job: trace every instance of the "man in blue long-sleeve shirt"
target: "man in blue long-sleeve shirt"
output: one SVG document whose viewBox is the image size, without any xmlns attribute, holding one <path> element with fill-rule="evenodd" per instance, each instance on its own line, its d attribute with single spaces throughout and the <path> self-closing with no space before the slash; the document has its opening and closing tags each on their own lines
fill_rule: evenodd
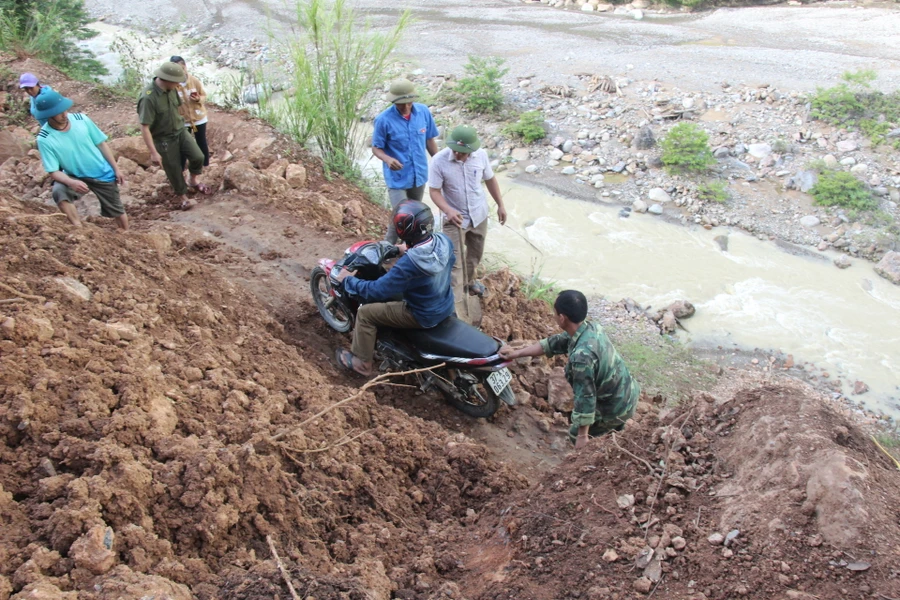
<svg viewBox="0 0 900 600">
<path fill-rule="evenodd" d="M 420 201 L 406 200 L 399 204 L 393 216 L 393 223 L 398 235 L 408 249 L 386 275 L 374 281 L 367 281 L 353 277 L 354 272 L 344 269 L 337 277 L 347 293 L 359 297 L 363 302 L 358 311 L 351 350 L 338 349 L 336 355 L 339 365 L 369 377 L 373 371 L 373 361 L 378 325 L 401 329 L 407 328 L 424 329 L 436 326 L 454 312 L 454 299 L 451 287 L 451 274 L 454 258 L 452 243 L 443 233 L 433 233 L 434 219 L 430 209 Z M 402 293 L 403 301 L 388 301 Z"/>
</svg>

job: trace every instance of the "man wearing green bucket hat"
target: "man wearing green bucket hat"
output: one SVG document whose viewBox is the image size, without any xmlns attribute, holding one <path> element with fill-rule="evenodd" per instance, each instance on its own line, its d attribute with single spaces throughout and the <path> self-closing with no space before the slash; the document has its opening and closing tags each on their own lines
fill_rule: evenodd
<svg viewBox="0 0 900 600">
<path fill-rule="evenodd" d="M 387 99 L 392 105 L 375 118 L 372 142 L 372 154 L 383 162 L 383 173 L 392 207 L 396 208 L 400 202 L 408 198 L 422 201 L 428 174 L 428 156 L 434 156 L 438 149 L 436 140 L 439 132 L 427 105 L 413 102 L 418 96 L 411 80 L 400 79 L 391 83 Z M 386 239 L 394 244 L 398 240 L 392 219 L 388 225 Z"/>
<path fill-rule="evenodd" d="M 458 303 L 465 293 L 484 297 L 485 291 L 484 285 L 475 280 L 475 271 L 482 258 L 486 239 L 489 210 L 482 180 L 497 205 L 498 218 L 501 225 L 505 223 L 507 215 L 499 185 L 490 165 L 488 155 L 482 148 L 474 127 L 462 125 L 453 129 L 446 143 L 447 147 L 434 156 L 430 165 L 428 182 L 430 197 L 443 214 L 443 230 L 454 243 L 456 260 L 453 270 L 453 290 Z M 465 247 L 462 256 L 458 247 L 461 238 Z M 464 255 L 465 265 L 461 264 Z"/>
<path fill-rule="evenodd" d="M 137 105 L 142 137 L 150 152 L 152 162 L 162 166 L 184 211 L 196 205 L 195 201 L 188 199 L 187 195 L 188 187 L 205 194 L 211 194 L 210 188 L 198 181 L 198 177 L 202 172 L 204 156 L 195 139 L 187 132 L 179 108 L 181 104 L 177 91 L 178 85 L 186 80 L 185 72 L 180 65 L 170 62 L 165 62 L 155 71 L 153 81 L 141 92 Z M 185 182 L 183 170 L 184 158 L 188 160 L 189 180 Z"/>
<path fill-rule="evenodd" d="M 44 169 L 53 181 L 52 196 L 61 212 L 77 227 L 83 226 L 73 202 L 90 191 L 94 193 L 100 202 L 102 216 L 115 219 L 117 226 L 124 231 L 128 229 L 128 219 L 120 198 L 118 184 L 125 183 L 106 141 L 107 137 L 88 116 L 82 113 L 68 113 L 73 101 L 52 90 L 38 96 L 35 102 L 36 119 L 45 121 L 37 135 L 37 145 Z"/>
</svg>

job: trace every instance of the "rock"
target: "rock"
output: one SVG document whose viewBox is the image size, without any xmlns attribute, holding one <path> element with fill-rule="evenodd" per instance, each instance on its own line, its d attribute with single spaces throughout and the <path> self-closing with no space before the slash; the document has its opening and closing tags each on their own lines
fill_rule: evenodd
<svg viewBox="0 0 900 600">
<path fill-rule="evenodd" d="M 635 499 L 634 495 L 630 494 L 625 494 L 617 497 L 617 506 L 623 510 L 632 507 L 635 503 Z"/>
<path fill-rule="evenodd" d="M 614 5 L 613 5 L 609 3 L 601 3 L 596 5 L 596 11 L 601 12 L 606 12 L 610 11 L 614 9 Z"/>
<path fill-rule="evenodd" d="M 672 538 L 672 547 L 676 550 L 682 550 L 687 546 L 686 540 L 682 537 L 679 536 Z"/>
<path fill-rule="evenodd" d="M 98 592 L 91 595 L 98 600 L 192 600 L 193 596 L 187 586 L 179 584 L 158 575 L 149 575 L 135 572 L 125 565 L 118 565 L 91 587 Z M 171 568 L 179 567 L 184 573 L 184 567 L 175 562 Z"/>
<path fill-rule="evenodd" d="M 649 213 L 656 215 L 661 215 L 663 212 L 663 207 L 659 204 L 653 204 L 647 209 Z"/>
<path fill-rule="evenodd" d="M 607 549 L 602 556 L 602 558 L 605 562 L 610 563 L 617 561 L 619 557 L 617 553 L 614 549 Z"/>
<path fill-rule="evenodd" d="M 525 168 L 525 172 L 531 174 L 537 172 L 538 168 L 536 165 L 532 164 Z"/>
<path fill-rule="evenodd" d="M 854 382 L 853 389 L 853 393 L 857 395 L 863 394 L 869 391 L 869 387 L 863 382 L 858 380 Z"/>
<path fill-rule="evenodd" d="M 92 297 L 91 291 L 83 284 L 77 280 L 70 277 L 55 277 L 54 282 L 58 284 L 62 290 L 74 298 L 79 300 L 90 301 Z"/>
<path fill-rule="evenodd" d="M 709 543 L 713 545 L 718 545 L 723 543 L 725 538 L 722 534 L 717 532 L 712 534 L 707 538 Z"/>
<path fill-rule="evenodd" d="M 816 216 L 812 215 L 808 215 L 800 218 L 800 224 L 805 227 L 810 228 L 814 228 L 820 224 L 820 220 Z"/>
<path fill-rule="evenodd" d="M 136 163 L 142 167 L 146 168 L 151 165 L 150 152 L 144 142 L 142 137 L 129 136 L 109 140 L 108 144 L 113 151 L 118 156 L 122 156 Z"/>
<path fill-rule="evenodd" d="M 670 333 L 674 332 L 677 326 L 677 321 L 674 315 L 671 311 L 665 311 L 661 318 L 659 322 L 659 326 L 662 333 Z"/>
<path fill-rule="evenodd" d="M 172 245 L 171 237 L 167 233 L 161 232 L 152 232 L 145 235 L 145 239 L 148 243 L 148 244 L 159 252 L 164 253 L 171 249 Z"/>
<path fill-rule="evenodd" d="M 728 239 L 729 239 L 727 235 L 719 235 L 714 238 L 714 242 L 718 245 L 721 251 L 726 252 L 728 251 Z"/>
<path fill-rule="evenodd" d="M 25 143 L 10 131 L 4 129 L 0 131 L 0 166 L 7 160 L 12 157 L 24 157 L 29 149 Z"/>
<path fill-rule="evenodd" d="M 830 154 L 824 156 L 822 160 L 827 168 L 832 169 L 834 168 L 839 164 L 835 156 Z"/>
<path fill-rule="evenodd" d="M 236 189 L 240 192 L 246 194 L 258 194 L 263 191 L 264 185 L 262 174 L 248 161 L 237 161 L 227 166 L 224 173 L 224 177 L 225 187 Z"/>
<path fill-rule="evenodd" d="M 724 540 L 724 546 L 730 546 L 733 541 L 740 535 L 740 531 L 738 529 L 734 529 L 729 531 Z"/>
<path fill-rule="evenodd" d="M 730 155 L 730 151 L 728 147 L 724 146 L 720 146 L 713 151 L 714 158 L 724 158 Z"/>
<path fill-rule="evenodd" d="M 653 586 L 651 580 L 646 577 L 641 577 L 633 582 L 632 586 L 635 591 L 644 594 L 648 594 L 651 590 Z"/>
<path fill-rule="evenodd" d="M 12 600 L 77 600 L 79 596 L 78 592 L 63 592 L 56 586 L 50 583 L 45 580 L 41 580 L 27 585 L 18 593 L 12 597 Z"/>
<path fill-rule="evenodd" d="M 661 188 L 652 188 L 648 193 L 648 197 L 651 201 L 659 203 L 666 203 L 671 201 L 671 198 L 667 192 Z"/>
<path fill-rule="evenodd" d="M 333 230 L 337 230 L 341 228 L 343 221 L 343 207 L 338 203 L 330 199 L 319 193 L 311 193 L 304 197 L 304 201 L 308 202 L 307 207 L 312 214 L 314 219 L 328 228 Z"/>
<path fill-rule="evenodd" d="M 847 255 L 842 255 L 833 260 L 833 264 L 837 267 L 841 269 L 845 269 L 850 267 L 852 263 Z"/>
<path fill-rule="evenodd" d="M 647 203 L 642 200 L 638 199 L 633 202 L 632 207 L 633 211 L 637 213 L 643 213 L 647 212 L 648 208 Z"/>
<path fill-rule="evenodd" d="M 133 175 L 137 172 L 140 167 L 136 162 L 124 156 L 119 156 L 116 161 L 117 165 L 122 173 L 126 175 Z"/>
<path fill-rule="evenodd" d="M 562 148 L 564 154 L 570 153 L 571 152 L 573 147 L 574 147 L 574 143 L 572 140 L 568 139 L 563 143 Z"/>
<path fill-rule="evenodd" d="M 301 189 L 305 187 L 307 180 L 307 173 L 305 167 L 300 164 L 290 164 L 286 167 L 285 178 L 289 186 L 294 189 Z"/>
<path fill-rule="evenodd" d="M 641 128 L 635 138 L 635 148 L 643 150 L 650 149 L 656 145 L 656 140 L 650 125 Z"/>
<path fill-rule="evenodd" d="M 684 300 L 679 300 L 672 303 L 665 308 L 664 311 L 671 311 L 676 318 L 681 319 L 688 318 L 694 315 L 696 311 L 694 306 L 691 302 Z"/>
<path fill-rule="evenodd" d="M 890 251 L 884 255 L 874 268 L 876 273 L 896 285 L 900 285 L 900 252 L 894 251 Z"/>
<path fill-rule="evenodd" d="M 277 159 L 264 169 L 265 173 L 273 176 L 278 177 L 285 178 L 285 171 L 290 162 L 285 159 Z"/>
<path fill-rule="evenodd" d="M 111 569 L 116 561 L 117 555 L 113 550 L 114 534 L 112 528 L 102 525 L 95 525 L 85 534 L 76 540 L 69 549 L 69 556 L 73 559 L 76 566 L 86 569 L 97 575 L 103 574 Z"/>
<path fill-rule="evenodd" d="M 566 166 L 568 167 L 563 168 L 561 172 L 564 175 L 572 175 L 576 173 L 576 171 L 575 167 L 571 166 Z"/>
<path fill-rule="evenodd" d="M 843 166 L 851 166 L 856 164 L 856 159 L 851 156 L 852 157 L 846 157 L 840 160 L 839 164 Z"/>
<path fill-rule="evenodd" d="M 120 340 L 133 341 L 140 335 L 134 325 L 128 323 L 110 322 L 105 325 L 107 334 L 110 339 L 116 341 Z"/>
<path fill-rule="evenodd" d="M 249 160 L 255 162 L 260 159 L 265 151 L 275 142 L 275 138 L 270 136 L 260 136 L 252 141 L 247 147 L 246 149 Z"/>
<path fill-rule="evenodd" d="M 547 383 L 548 387 L 548 394 L 547 401 L 553 408 L 561 412 L 571 412 L 574 407 L 574 394 L 571 386 L 566 379 L 564 370 L 561 366 L 552 369 Z"/>
<path fill-rule="evenodd" d="M 22 324 L 21 331 L 21 335 L 27 339 L 35 339 L 39 341 L 47 341 L 53 338 L 55 331 L 51 323 L 48 319 L 28 315 L 24 315 L 21 319 Z"/>
<path fill-rule="evenodd" d="M 755 144 L 749 144 L 747 148 L 747 152 L 752 156 L 758 159 L 764 158 L 768 156 L 772 153 L 772 148 L 769 144 L 763 143 L 759 143 Z"/>
<path fill-rule="evenodd" d="M 635 10 L 632 14 L 634 19 L 637 20 L 642 20 L 644 16 L 643 11 L 639 10 Z"/>
<path fill-rule="evenodd" d="M 815 186 L 818 181 L 818 172 L 811 170 L 801 170 L 792 176 L 787 183 L 787 188 L 796 189 L 802 192 L 807 193 Z"/>
<path fill-rule="evenodd" d="M 559 161 L 565 153 L 558 148 L 553 148 L 548 155 L 551 160 Z"/>
<path fill-rule="evenodd" d="M 514 148 L 510 155 L 514 160 L 519 161 L 527 161 L 530 157 L 530 152 L 528 148 L 521 147 L 519 148 Z"/>
<path fill-rule="evenodd" d="M 231 144 L 234 139 L 235 136 L 233 132 L 229 132 L 227 136 L 225 141 L 226 145 L 227 145 Z"/>
<path fill-rule="evenodd" d="M 346 203 L 343 210 L 346 216 L 351 220 L 361 221 L 365 217 L 362 205 L 359 200 L 351 200 Z"/>
<path fill-rule="evenodd" d="M 839 151 L 844 152 L 850 152 L 855 151 L 858 147 L 858 143 L 854 140 L 843 140 L 836 143 L 836 147 Z"/>
<path fill-rule="evenodd" d="M 662 571 L 661 558 L 658 556 L 654 556 L 649 565 L 644 570 L 643 575 L 653 583 L 658 583 L 662 577 Z"/>
<path fill-rule="evenodd" d="M 581 10 L 584 12 L 594 12 L 595 8 L 593 5 L 587 3 L 582 5 Z"/>
<path fill-rule="evenodd" d="M 230 151 L 226 150 L 223 154 L 221 158 L 222 163 L 223 162 L 228 162 L 233 159 L 233 155 Z"/>
</svg>

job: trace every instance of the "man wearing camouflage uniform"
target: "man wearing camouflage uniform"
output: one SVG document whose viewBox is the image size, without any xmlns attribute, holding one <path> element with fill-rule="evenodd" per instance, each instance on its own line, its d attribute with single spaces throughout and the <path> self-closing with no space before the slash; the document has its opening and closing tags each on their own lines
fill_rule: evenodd
<svg viewBox="0 0 900 600">
<path fill-rule="evenodd" d="M 189 187 L 204 194 L 212 193 L 210 188 L 198 181 L 198 177 L 202 172 L 204 156 L 193 136 L 187 132 L 179 108 L 181 104 L 177 91 L 180 83 L 186 80 L 185 72 L 180 65 L 170 62 L 166 62 L 154 72 L 153 81 L 141 92 L 137 105 L 142 137 L 150 153 L 151 161 L 162 166 L 175 194 L 181 202 L 181 209 L 186 210 L 192 208 L 197 203 L 186 196 Z M 188 160 L 189 180 L 185 182 L 183 170 L 184 158 Z"/>
<path fill-rule="evenodd" d="M 633 416 L 640 393 L 640 387 L 632 377 L 626 365 L 600 326 L 586 320 L 587 312 L 587 300 L 580 291 L 567 290 L 560 293 L 554 304 L 558 326 L 564 331 L 518 350 L 505 346 L 499 352 L 506 359 L 544 355 L 548 357 L 568 352 L 568 362 L 565 368 L 566 377 L 574 390 L 574 409 L 571 416 L 572 423 L 568 435 L 577 449 L 583 448 L 590 436 L 598 436 L 614 431 L 622 430 L 626 421 Z"/>
</svg>

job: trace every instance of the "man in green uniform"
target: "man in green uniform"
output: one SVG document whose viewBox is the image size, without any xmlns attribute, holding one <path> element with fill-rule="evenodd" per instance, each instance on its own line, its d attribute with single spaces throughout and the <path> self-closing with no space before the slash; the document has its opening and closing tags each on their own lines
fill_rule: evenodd
<svg viewBox="0 0 900 600">
<path fill-rule="evenodd" d="M 189 186 L 204 194 L 211 193 L 209 188 L 198 181 L 197 177 L 201 174 L 204 160 L 204 156 L 194 138 L 186 130 L 183 119 L 179 112 L 180 100 L 177 92 L 178 84 L 186 80 L 185 72 L 178 64 L 166 62 L 155 71 L 153 81 L 141 92 L 137 106 L 141 128 L 142 137 L 150 152 L 152 163 L 161 164 L 172 187 L 181 202 L 181 209 L 188 210 L 197 204 L 186 197 Z M 188 160 L 189 180 L 185 182 L 183 170 L 183 156 Z"/>
<path fill-rule="evenodd" d="M 577 449 L 583 448 L 590 436 L 597 436 L 622 429 L 626 421 L 633 416 L 640 393 L 640 387 L 632 377 L 626 365 L 600 326 L 586 320 L 587 312 L 587 300 L 580 291 L 567 290 L 560 293 L 554 304 L 558 326 L 564 331 L 517 350 L 504 345 L 499 354 L 508 359 L 529 356 L 552 356 L 568 352 L 569 359 L 565 369 L 566 377 L 574 390 L 574 409 L 571 416 L 572 424 L 568 434 Z"/>
</svg>

